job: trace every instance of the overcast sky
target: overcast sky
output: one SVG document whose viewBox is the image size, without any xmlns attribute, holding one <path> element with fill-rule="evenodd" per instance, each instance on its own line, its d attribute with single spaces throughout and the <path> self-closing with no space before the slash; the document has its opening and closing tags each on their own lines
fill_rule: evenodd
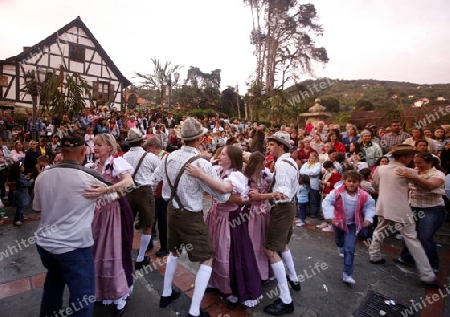
<svg viewBox="0 0 450 317">
<path fill-rule="evenodd" d="M 240 0 L 179 0 L 163 1 L 149 0 L 107 1 L 81 0 L 71 1 L 49 0 L 0 0 L 0 60 L 21 53 L 23 46 L 32 46 L 74 19 L 79 15 L 121 71 L 130 81 L 135 82 L 134 72 L 150 73 L 152 69 L 151 56 L 163 62 L 171 60 L 173 64 L 185 65 L 181 74 L 182 80 L 190 66 L 198 67 L 204 72 L 221 69 L 222 87 L 239 85 L 240 93 L 244 90 L 244 86 L 255 66 L 249 36 L 252 26 L 251 10 Z M 317 66 L 315 76 L 345 79 L 369 79 L 407 81 L 421 84 L 450 83 L 450 0 L 310 0 L 315 5 L 325 32 L 319 43 L 327 49 L 330 61 L 325 67 Z"/>
</svg>

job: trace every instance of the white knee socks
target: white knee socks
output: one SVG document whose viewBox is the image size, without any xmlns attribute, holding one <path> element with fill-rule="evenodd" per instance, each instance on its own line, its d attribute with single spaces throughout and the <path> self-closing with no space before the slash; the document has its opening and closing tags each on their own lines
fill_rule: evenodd
<svg viewBox="0 0 450 317">
<path fill-rule="evenodd" d="M 298 277 L 296 273 L 292 256 L 290 250 L 288 250 L 281 253 L 283 261 L 286 266 L 287 272 L 290 279 L 292 281 L 298 282 Z"/>
<path fill-rule="evenodd" d="M 200 305 L 204 295 L 207 286 L 213 269 L 209 266 L 201 264 L 198 272 L 196 276 L 195 287 L 194 292 L 192 298 L 191 306 L 189 310 L 189 314 L 196 316 L 200 315 Z"/>
<path fill-rule="evenodd" d="M 172 283 L 176 270 L 179 261 L 179 257 L 176 257 L 171 254 L 168 255 L 164 278 L 164 285 L 163 292 L 162 296 L 166 297 L 171 295 L 172 293 Z"/>
<path fill-rule="evenodd" d="M 272 268 L 274 272 L 274 274 L 278 282 L 278 286 L 280 291 L 279 299 L 280 298 L 284 304 L 290 304 L 292 301 L 289 290 L 286 277 L 286 271 L 282 261 L 270 265 Z"/>
<path fill-rule="evenodd" d="M 136 262 L 142 262 L 144 259 L 145 253 L 147 250 L 148 245 L 151 240 L 151 235 L 144 235 L 144 233 L 141 237 L 140 244 L 139 252 Z"/>
</svg>

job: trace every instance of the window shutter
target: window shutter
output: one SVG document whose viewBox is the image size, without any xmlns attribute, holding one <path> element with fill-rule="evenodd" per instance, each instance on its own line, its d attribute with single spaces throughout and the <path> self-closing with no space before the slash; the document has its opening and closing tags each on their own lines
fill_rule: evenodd
<svg viewBox="0 0 450 317">
<path fill-rule="evenodd" d="M 99 93 L 98 88 L 99 84 L 98 86 L 98 82 L 93 82 L 93 90 L 92 97 L 94 100 L 98 100 Z"/>
<path fill-rule="evenodd" d="M 114 97 L 115 88 L 113 84 L 110 84 L 109 87 L 109 101 L 114 101 L 115 98 Z"/>
</svg>

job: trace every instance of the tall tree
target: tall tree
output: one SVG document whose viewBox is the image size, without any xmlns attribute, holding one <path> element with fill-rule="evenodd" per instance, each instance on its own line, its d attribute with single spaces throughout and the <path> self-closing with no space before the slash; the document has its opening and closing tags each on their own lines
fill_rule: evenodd
<svg viewBox="0 0 450 317">
<path fill-rule="evenodd" d="M 186 80 L 185 85 L 190 86 L 194 92 L 193 101 L 193 105 L 198 108 L 211 108 L 215 109 L 219 101 L 220 97 L 220 89 L 221 75 L 220 77 L 221 69 L 216 69 L 209 73 L 202 72 L 200 68 L 191 66 L 188 71 L 187 79 Z"/>
<path fill-rule="evenodd" d="M 244 0 L 245 4 L 250 6 L 253 18 L 253 29 L 251 33 L 251 42 L 255 47 L 256 64 L 255 82 L 256 86 L 261 86 L 268 97 L 273 96 L 277 89 L 284 89 L 287 83 L 294 83 L 304 73 L 312 74 L 312 61 L 328 63 L 328 57 L 326 49 L 322 47 L 317 47 L 313 37 L 323 35 L 323 27 L 315 22 L 319 19 L 314 4 L 302 4 L 295 0 Z"/>
<path fill-rule="evenodd" d="M 156 101 L 161 103 L 165 100 L 164 95 L 165 88 L 169 83 L 174 88 L 178 83 L 176 80 L 172 82 L 172 75 L 180 70 L 184 66 L 177 64 L 173 66 L 171 61 L 167 61 L 163 63 L 154 56 L 151 60 L 153 64 L 153 73 L 146 74 L 144 73 L 135 72 L 136 76 L 143 80 L 141 88 L 146 88 L 158 90 L 160 91 L 160 100 Z"/>
</svg>

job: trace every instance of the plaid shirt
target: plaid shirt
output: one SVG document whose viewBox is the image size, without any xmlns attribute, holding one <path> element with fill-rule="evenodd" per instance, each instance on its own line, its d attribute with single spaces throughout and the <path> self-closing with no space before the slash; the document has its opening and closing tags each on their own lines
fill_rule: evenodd
<svg viewBox="0 0 450 317">
<path fill-rule="evenodd" d="M 445 206 L 445 204 L 442 196 L 445 195 L 444 183 L 440 186 L 430 191 L 430 190 L 425 189 L 415 186 L 414 183 L 410 183 L 410 196 L 409 200 L 411 207 L 426 208 L 438 206 Z M 422 178 L 428 180 L 431 178 L 437 178 L 441 179 L 445 182 L 445 174 L 438 170 L 433 167 L 429 170 L 424 173 L 418 175 Z"/>
<path fill-rule="evenodd" d="M 203 196 L 204 192 L 211 194 L 219 203 L 225 203 L 229 198 L 230 194 L 222 194 L 212 189 L 201 180 L 187 175 L 187 173 L 183 173 L 180 179 L 176 192 L 184 208 L 192 212 L 199 212 L 203 210 Z M 171 189 L 167 180 L 167 175 L 170 179 L 172 185 L 174 185 L 176 177 L 185 164 L 191 157 L 195 156 L 199 153 L 197 149 L 189 146 L 184 146 L 180 149 L 175 151 L 164 157 L 162 163 L 151 177 L 152 182 L 155 186 L 162 179 L 163 183 L 162 195 L 165 200 L 169 200 L 171 196 Z M 213 178 L 218 179 L 217 175 L 211 163 L 201 158 L 200 158 L 191 163 L 196 165 L 198 161 L 205 174 Z M 175 199 L 172 199 L 172 203 L 175 209 L 180 208 Z M 166 173 L 166 160 L 167 162 L 167 174 Z"/>
<path fill-rule="evenodd" d="M 407 138 L 411 138 L 411 135 L 402 131 L 398 134 L 393 134 L 392 132 L 385 134 L 382 138 L 380 142 L 380 146 L 382 147 L 383 154 L 385 154 L 391 150 L 393 146 L 400 144 L 402 144 Z"/>
</svg>

